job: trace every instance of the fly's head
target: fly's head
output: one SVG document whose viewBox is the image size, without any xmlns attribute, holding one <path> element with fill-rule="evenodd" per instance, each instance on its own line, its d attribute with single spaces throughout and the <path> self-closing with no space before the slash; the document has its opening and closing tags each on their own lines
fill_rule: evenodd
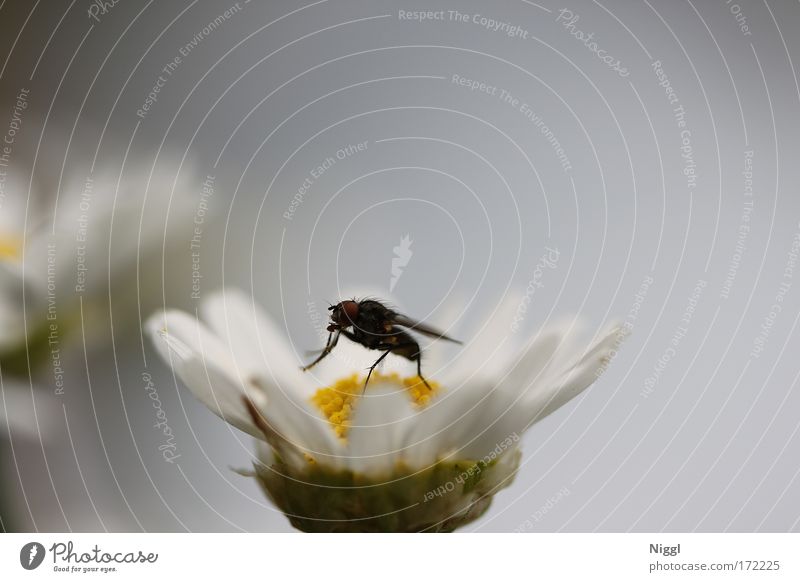
<svg viewBox="0 0 800 582">
<path fill-rule="evenodd" d="M 330 333 L 336 331 L 354 326 L 359 315 L 360 308 L 358 302 L 354 300 L 348 300 L 329 307 L 330 315 L 330 322 L 327 329 Z"/>
</svg>

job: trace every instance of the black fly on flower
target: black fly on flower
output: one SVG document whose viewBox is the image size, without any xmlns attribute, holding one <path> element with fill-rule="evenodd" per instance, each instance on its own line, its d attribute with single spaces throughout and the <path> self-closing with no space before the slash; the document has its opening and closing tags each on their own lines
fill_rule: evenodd
<svg viewBox="0 0 800 582">
<path fill-rule="evenodd" d="M 346 300 L 329 307 L 330 314 L 329 335 L 326 345 L 317 358 L 302 369 L 306 372 L 327 356 L 335 347 L 341 335 L 369 349 L 380 350 L 384 353 L 369 367 L 364 386 L 365 390 L 375 367 L 390 353 L 401 356 L 417 364 L 418 376 L 430 391 L 431 387 L 421 372 L 422 352 L 418 342 L 404 328 L 439 339 L 461 344 L 462 342 L 449 337 L 439 330 L 412 319 L 391 309 L 376 299 L 367 298 L 362 300 Z"/>
</svg>

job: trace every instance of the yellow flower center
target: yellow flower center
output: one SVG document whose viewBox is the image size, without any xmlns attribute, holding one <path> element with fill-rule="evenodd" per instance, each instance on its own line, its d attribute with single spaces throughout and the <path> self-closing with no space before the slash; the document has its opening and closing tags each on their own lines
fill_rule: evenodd
<svg viewBox="0 0 800 582">
<path fill-rule="evenodd" d="M 18 260 L 21 255 L 22 245 L 20 239 L 17 237 L 0 234 L 0 260 L 5 259 Z"/>
<path fill-rule="evenodd" d="M 319 389 L 310 399 L 322 412 L 331 424 L 334 431 L 342 440 L 346 439 L 357 402 L 364 388 L 364 378 L 355 374 L 337 381 L 331 386 Z M 370 379 L 369 387 L 378 382 L 391 383 L 405 389 L 413 404 L 420 407 L 425 406 L 439 389 L 439 383 L 428 380 L 429 388 L 423 382 L 419 376 L 401 378 L 397 373 L 383 374 L 375 372 Z"/>
</svg>

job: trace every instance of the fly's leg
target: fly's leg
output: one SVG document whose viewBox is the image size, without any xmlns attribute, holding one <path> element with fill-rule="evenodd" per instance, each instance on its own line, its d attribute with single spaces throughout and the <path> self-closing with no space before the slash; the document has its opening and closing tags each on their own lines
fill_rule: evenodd
<svg viewBox="0 0 800 582">
<path fill-rule="evenodd" d="M 385 358 L 388 353 L 394 353 L 403 357 L 411 361 L 417 361 L 418 375 L 429 391 L 433 390 L 431 386 L 422 374 L 421 369 L 421 363 L 422 353 L 419 345 L 415 342 L 407 342 L 398 344 L 383 343 L 378 345 L 376 349 L 386 350 L 370 369 L 370 374 L 377 364 Z M 371 376 L 367 375 L 367 382 Z M 367 388 L 365 382 L 364 390 Z"/>
<path fill-rule="evenodd" d="M 429 391 L 433 390 L 429 383 L 427 381 L 423 376 L 421 370 L 421 352 L 417 352 L 417 360 L 418 376 L 422 381 L 428 389 Z"/>
<path fill-rule="evenodd" d="M 393 350 L 387 349 L 373 364 L 369 369 L 362 392 L 362 396 L 365 391 L 371 375 L 375 367 Z"/>
<path fill-rule="evenodd" d="M 339 337 L 339 332 L 334 333 L 332 331 L 329 335 L 326 346 L 315 360 L 306 366 L 302 367 L 302 371 L 307 371 L 317 364 L 329 354 L 337 344 Z"/>
<path fill-rule="evenodd" d="M 400 355 L 413 362 L 417 361 L 417 370 L 418 376 L 422 381 L 429 391 L 433 390 L 431 386 L 423 375 L 421 369 L 422 351 L 418 343 L 414 341 L 406 341 L 395 346 L 392 351 L 398 355 Z"/>
</svg>

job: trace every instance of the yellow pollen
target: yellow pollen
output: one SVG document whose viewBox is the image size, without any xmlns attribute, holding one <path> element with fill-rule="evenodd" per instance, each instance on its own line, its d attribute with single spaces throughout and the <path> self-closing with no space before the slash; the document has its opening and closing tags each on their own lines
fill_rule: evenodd
<svg viewBox="0 0 800 582">
<path fill-rule="evenodd" d="M 0 234 L 0 259 L 10 259 L 15 260 L 19 259 L 21 255 L 22 245 L 19 238 Z"/>
<path fill-rule="evenodd" d="M 365 378 L 356 373 L 350 376 L 336 381 L 332 386 L 321 388 L 312 396 L 311 400 L 321 411 L 331 424 L 334 431 L 338 437 L 344 440 L 351 425 L 351 420 L 359 398 L 363 391 Z M 371 376 L 368 388 L 378 382 L 391 383 L 405 389 L 413 404 L 422 407 L 428 404 L 431 398 L 439 389 L 439 383 L 428 380 L 429 389 L 419 376 L 401 378 L 397 373 L 385 374 L 376 372 Z"/>
</svg>

